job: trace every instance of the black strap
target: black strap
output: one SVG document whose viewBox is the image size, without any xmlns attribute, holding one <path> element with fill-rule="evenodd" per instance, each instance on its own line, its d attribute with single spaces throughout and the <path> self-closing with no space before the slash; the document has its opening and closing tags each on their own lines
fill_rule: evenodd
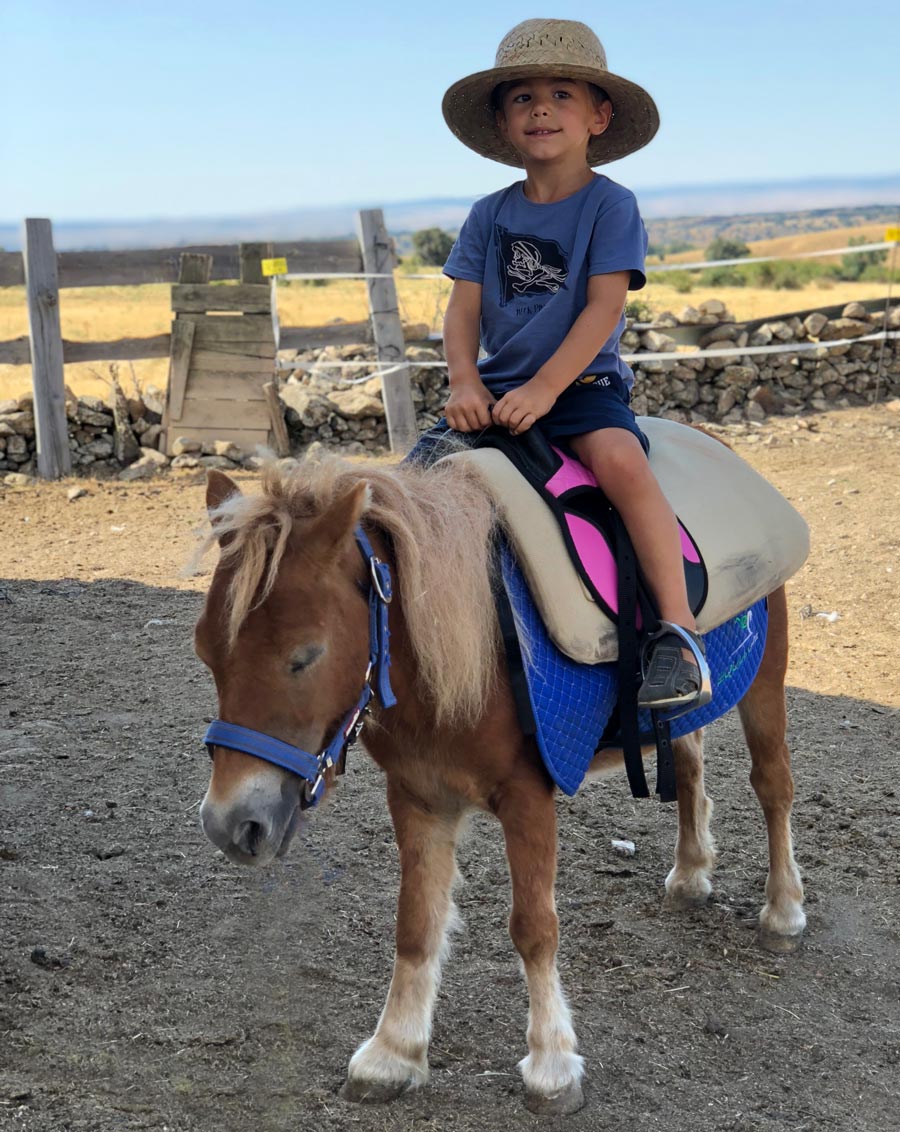
<svg viewBox="0 0 900 1132">
<path fill-rule="evenodd" d="M 637 697 L 638 641 L 636 623 L 637 599 L 637 563 L 630 537 L 618 513 L 614 511 L 614 525 L 616 545 L 618 624 L 619 717 L 623 756 L 630 787 L 634 797 L 650 797 L 641 752 Z"/>
</svg>

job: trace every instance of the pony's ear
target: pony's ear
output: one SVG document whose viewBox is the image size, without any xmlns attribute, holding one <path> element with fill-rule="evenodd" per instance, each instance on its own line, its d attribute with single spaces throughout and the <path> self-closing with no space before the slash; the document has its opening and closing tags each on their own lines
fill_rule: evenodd
<svg viewBox="0 0 900 1132">
<path fill-rule="evenodd" d="M 304 539 L 304 548 L 317 557 L 328 558 L 335 558 L 342 545 L 351 535 L 363 514 L 370 504 L 371 492 L 368 483 L 360 481 L 334 502 L 317 520 Z"/>
<path fill-rule="evenodd" d="M 206 503 L 208 511 L 212 511 L 223 503 L 231 496 L 242 494 L 238 485 L 227 474 L 215 469 L 209 469 L 207 475 Z"/>
</svg>

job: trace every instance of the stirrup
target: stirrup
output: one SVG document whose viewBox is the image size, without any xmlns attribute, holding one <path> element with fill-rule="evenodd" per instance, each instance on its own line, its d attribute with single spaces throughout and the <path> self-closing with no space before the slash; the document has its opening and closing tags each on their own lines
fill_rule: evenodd
<svg viewBox="0 0 900 1132">
<path fill-rule="evenodd" d="M 705 647 L 701 638 L 690 630 L 669 621 L 661 620 L 658 629 L 647 637 L 641 655 L 641 671 L 643 683 L 638 695 L 638 706 L 666 713 L 666 718 L 672 719 L 709 703 L 712 697 L 711 677 L 705 654 Z M 652 689 L 647 688 L 648 675 L 652 669 L 655 654 L 659 660 L 661 651 L 674 654 L 668 658 L 672 665 L 665 681 L 669 684 L 669 694 L 659 698 L 654 698 Z M 664 646 L 662 651 L 653 647 L 664 636 L 674 636 L 679 639 L 680 645 Z M 689 675 L 693 684 L 699 679 L 699 686 L 686 692 L 678 690 L 683 679 Z M 696 671 L 684 660 L 681 650 L 682 645 L 690 650 L 696 666 Z"/>
</svg>

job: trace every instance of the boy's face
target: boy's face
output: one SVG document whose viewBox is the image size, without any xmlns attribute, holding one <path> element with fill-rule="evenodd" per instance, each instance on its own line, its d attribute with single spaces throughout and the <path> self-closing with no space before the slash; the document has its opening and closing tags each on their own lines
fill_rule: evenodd
<svg viewBox="0 0 900 1132">
<path fill-rule="evenodd" d="M 503 93 L 501 109 L 497 113 L 497 122 L 502 135 L 522 156 L 525 164 L 553 162 L 568 158 L 585 160 L 587 147 L 592 137 L 599 136 L 607 129 L 612 117 L 612 106 L 608 99 L 599 104 L 587 82 L 566 79 L 541 77 L 525 79 L 510 85 Z"/>
</svg>

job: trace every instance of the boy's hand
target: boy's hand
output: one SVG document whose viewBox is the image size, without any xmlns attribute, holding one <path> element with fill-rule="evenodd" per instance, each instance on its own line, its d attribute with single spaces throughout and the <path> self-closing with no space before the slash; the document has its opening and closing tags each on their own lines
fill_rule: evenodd
<svg viewBox="0 0 900 1132">
<path fill-rule="evenodd" d="M 526 431 L 539 419 L 549 412 L 556 400 L 556 396 L 541 383 L 532 379 L 515 389 L 508 391 L 496 404 L 492 413 L 494 423 L 508 428 L 512 435 L 517 435 Z"/>
<path fill-rule="evenodd" d="M 462 383 L 451 387 L 450 395 L 444 410 L 445 419 L 452 429 L 462 432 L 469 432 L 488 428 L 492 423 L 491 409 L 495 402 L 495 398 L 480 380 Z"/>
</svg>

